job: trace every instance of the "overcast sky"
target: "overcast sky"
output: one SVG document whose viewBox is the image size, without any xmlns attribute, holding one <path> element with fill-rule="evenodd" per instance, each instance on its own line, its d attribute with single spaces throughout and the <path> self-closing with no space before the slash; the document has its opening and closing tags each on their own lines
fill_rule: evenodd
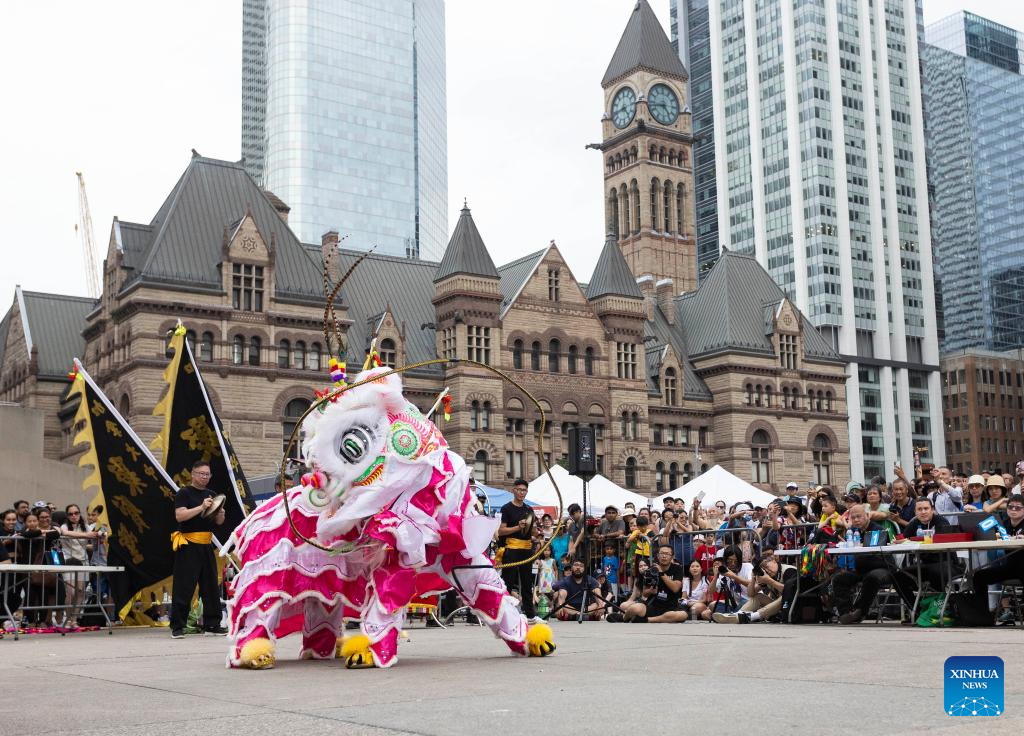
<svg viewBox="0 0 1024 736">
<path fill-rule="evenodd" d="M 77 171 L 84 171 L 101 258 L 105 252 L 112 216 L 147 223 L 187 165 L 192 147 L 208 157 L 239 159 L 241 24 L 241 0 L 177 0 L 163 3 L 134 0 L 35 0 L 4 4 L 4 20 L 0 27 L 0 67 L 3 71 L 0 124 L 0 306 L 5 310 L 17 283 L 30 290 L 84 294 L 83 258 L 74 228 L 77 218 Z M 604 237 L 600 155 L 583 147 L 599 139 L 603 99 L 599 83 L 635 0 L 447 0 L 449 197 L 450 228 L 465 196 L 496 262 L 504 263 L 556 240 L 579 279 L 588 279 Z M 1024 5 L 1003 0 L 925 0 L 925 20 L 929 23 L 969 5 L 971 11 L 1024 30 Z M 650 0 L 667 29 L 669 0 Z"/>
</svg>

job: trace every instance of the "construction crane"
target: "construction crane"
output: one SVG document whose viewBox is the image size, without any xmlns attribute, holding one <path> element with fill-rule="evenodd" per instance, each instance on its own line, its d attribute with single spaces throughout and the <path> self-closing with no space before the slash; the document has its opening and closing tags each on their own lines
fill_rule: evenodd
<svg viewBox="0 0 1024 736">
<path fill-rule="evenodd" d="M 101 291 L 101 286 L 97 252 L 93 232 L 93 227 L 91 215 L 84 179 L 82 172 L 76 172 L 78 183 L 78 222 L 75 227 L 82 248 L 85 265 L 86 284 L 89 296 L 93 298 L 99 298 Z"/>
</svg>

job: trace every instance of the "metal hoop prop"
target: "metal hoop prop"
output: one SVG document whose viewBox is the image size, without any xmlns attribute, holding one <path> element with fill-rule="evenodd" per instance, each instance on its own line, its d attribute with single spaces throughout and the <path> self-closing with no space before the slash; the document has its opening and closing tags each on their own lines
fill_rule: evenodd
<svg viewBox="0 0 1024 736">
<path fill-rule="evenodd" d="M 553 533 L 534 554 L 523 560 L 495 565 L 495 569 L 531 564 L 549 547 L 563 525 L 563 500 L 556 482 L 545 459 L 543 439 L 546 422 L 545 413 L 539 401 L 517 381 L 501 370 L 487 364 L 469 359 L 447 358 L 437 358 L 390 369 L 385 372 L 340 387 L 318 398 L 297 420 L 286 447 L 280 473 L 281 496 L 290 527 L 296 536 L 304 542 L 330 554 L 344 554 L 352 551 L 358 547 L 358 540 L 335 547 L 326 547 L 304 536 L 296 527 L 290 513 L 285 471 L 287 461 L 297 443 L 302 424 L 308 415 L 321 407 L 324 403 L 332 401 L 347 391 L 390 375 L 433 365 L 460 364 L 470 365 L 487 370 L 513 385 L 531 401 L 538 411 L 540 418 L 537 438 L 538 444 L 538 461 L 554 487 L 559 503 L 558 522 Z"/>
</svg>

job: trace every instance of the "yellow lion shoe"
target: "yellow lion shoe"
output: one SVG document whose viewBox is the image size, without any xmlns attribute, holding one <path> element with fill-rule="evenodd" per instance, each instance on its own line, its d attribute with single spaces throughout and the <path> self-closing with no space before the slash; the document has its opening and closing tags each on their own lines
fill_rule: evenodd
<svg viewBox="0 0 1024 736">
<path fill-rule="evenodd" d="M 267 638 L 256 638 L 246 643 L 239 654 L 240 666 L 248 669 L 260 670 L 273 668 L 276 662 L 275 645 Z"/>
<path fill-rule="evenodd" d="M 556 650 L 556 646 L 553 640 L 553 633 L 551 628 L 545 624 L 536 624 L 528 629 L 526 637 L 526 644 L 529 656 L 538 657 L 548 656 Z"/>
<path fill-rule="evenodd" d="M 366 635 L 361 634 L 344 638 L 340 645 L 340 657 L 345 660 L 345 667 L 349 669 L 370 668 L 375 666 L 370 647 L 370 640 Z"/>
</svg>

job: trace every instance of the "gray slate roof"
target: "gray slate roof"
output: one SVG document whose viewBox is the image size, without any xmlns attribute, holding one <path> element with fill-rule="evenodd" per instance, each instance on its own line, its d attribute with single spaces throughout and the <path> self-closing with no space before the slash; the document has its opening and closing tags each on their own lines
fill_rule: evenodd
<svg viewBox="0 0 1024 736">
<path fill-rule="evenodd" d="M 422 324 L 435 322 L 435 312 L 432 300 L 435 294 L 434 275 L 438 267 L 438 262 L 372 254 L 363 260 L 342 288 L 342 300 L 348 309 L 348 318 L 353 321 L 348 330 L 346 357 L 354 372 L 360 367 L 372 337 L 372 326 L 389 306 L 399 327 L 405 322 L 406 357 L 408 364 L 436 358 L 435 331 L 433 327 L 421 328 Z M 339 265 L 344 273 L 362 253 L 358 251 L 340 250 Z M 426 370 L 439 373 L 439 367 L 434 366 Z"/>
<path fill-rule="evenodd" d="M 120 248 L 122 255 L 122 264 L 126 269 L 137 270 L 142 264 L 153 236 L 153 228 L 147 225 L 123 221 L 118 221 L 116 228 L 120 236 Z"/>
<path fill-rule="evenodd" d="M 502 296 L 501 313 L 505 311 L 515 298 L 527 280 L 535 270 L 538 264 L 547 252 L 548 248 L 544 248 L 535 252 L 531 253 L 498 268 L 500 279 L 500 288 Z"/>
<path fill-rule="evenodd" d="M 25 309 L 33 346 L 37 348 L 39 375 L 47 377 L 65 377 L 72 366 L 72 358 L 84 356 L 85 342 L 82 333 L 86 325 L 86 316 L 96 307 L 96 301 L 90 298 L 23 291 Z"/>
<path fill-rule="evenodd" d="M 610 236 L 606 241 L 587 287 L 586 294 L 588 300 L 593 300 L 601 296 L 610 295 L 617 295 L 642 299 L 643 295 L 614 238 Z"/>
<path fill-rule="evenodd" d="M 670 325 L 660 309 L 655 308 L 653 312 L 653 318 L 645 323 L 645 337 L 653 336 L 657 339 L 647 348 L 648 387 L 651 392 L 660 395 L 661 390 L 659 378 L 661 370 L 662 354 L 665 345 L 670 345 L 681 363 L 683 374 L 682 387 L 683 397 L 702 400 L 709 400 L 713 397 L 706 384 L 696 373 L 690 361 L 685 339 L 678 325 Z"/>
<path fill-rule="evenodd" d="M 776 307 L 786 296 L 764 268 L 752 257 L 724 250 L 721 256 L 697 290 L 677 298 L 677 324 L 682 327 L 690 357 L 694 357 L 731 349 L 768 355 L 775 355 L 766 324 L 766 310 Z M 804 358 L 842 362 L 839 356 L 801 314 L 804 330 Z"/>
<path fill-rule="evenodd" d="M 126 284 L 138 280 L 221 289 L 221 280 L 217 266 L 221 261 L 224 228 L 236 223 L 250 210 L 258 229 L 269 247 L 273 237 L 275 250 L 275 282 L 277 295 L 322 303 L 322 278 L 319 260 L 303 247 L 260 188 L 251 179 L 239 163 L 194 156 L 188 166 L 148 227 L 129 223 L 122 223 L 122 243 L 126 238 L 131 242 L 129 259 L 137 273 Z"/>
<path fill-rule="evenodd" d="M 663 28 L 646 0 L 638 0 L 631 15 L 603 78 L 602 85 L 606 85 L 636 69 L 641 68 L 684 79 L 688 78 L 687 71 L 674 50 Z"/>
<path fill-rule="evenodd" d="M 468 206 L 464 206 L 440 264 L 434 277 L 435 282 L 456 274 L 467 274 L 498 278 L 498 273 L 472 217 Z"/>
</svg>

